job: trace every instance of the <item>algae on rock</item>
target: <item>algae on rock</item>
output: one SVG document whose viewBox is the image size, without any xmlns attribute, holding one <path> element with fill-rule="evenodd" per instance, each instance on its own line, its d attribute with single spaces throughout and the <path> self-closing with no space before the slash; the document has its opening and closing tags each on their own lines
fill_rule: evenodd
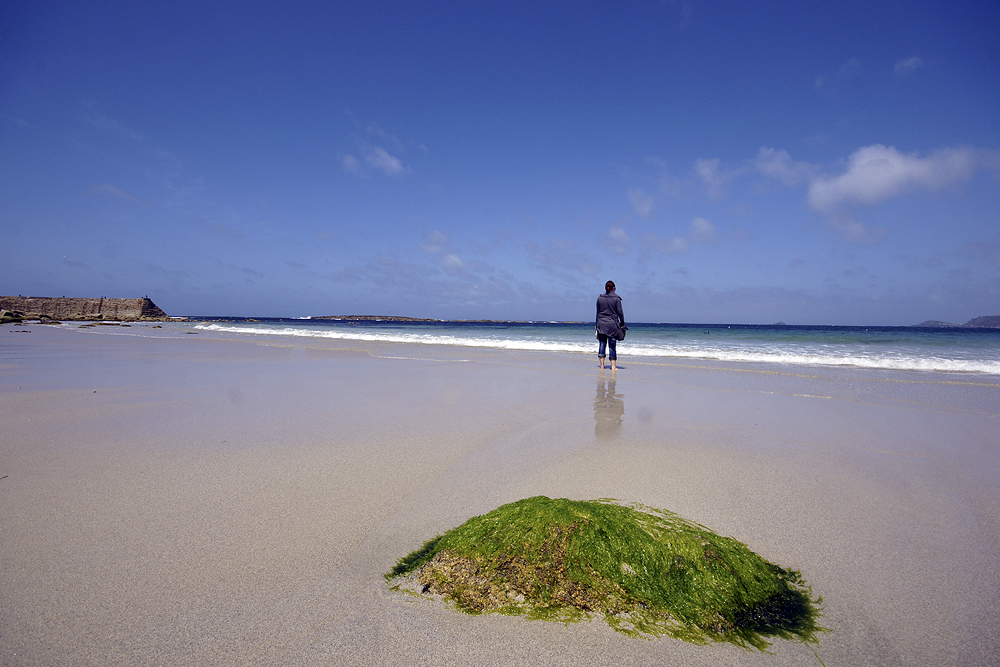
<svg viewBox="0 0 1000 667">
<path fill-rule="evenodd" d="M 637 505 L 623 506 L 610 500 L 576 501 L 538 496 L 502 506 L 426 542 L 421 548 L 400 559 L 385 577 L 394 588 L 439 595 L 451 600 L 458 609 L 470 613 L 493 612 L 567 622 L 601 614 L 614 629 L 632 636 L 669 636 L 692 642 L 727 641 L 743 647 L 766 648 L 773 637 L 816 643 L 821 600 L 815 597 L 798 572 L 770 563 L 733 538 L 724 537 L 670 512 Z"/>
</svg>

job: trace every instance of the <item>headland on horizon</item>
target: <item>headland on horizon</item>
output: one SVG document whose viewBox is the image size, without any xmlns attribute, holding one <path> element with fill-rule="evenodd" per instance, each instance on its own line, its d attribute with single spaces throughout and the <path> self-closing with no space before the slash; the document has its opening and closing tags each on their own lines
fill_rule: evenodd
<svg viewBox="0 0 1000 667">
<path fill-rule="evenodd" d="M 950 323 L 937 320 L 928 320 L 916 326 L 922 327 L 939 327 L 946 328 L 950 327 L 973 328 L 1000 328 L 1000 315 L 992 316 L 981 316 L 974 318 L 963 324 Z"/>
<path fill-rule="evenodd" d="M 38 320 L 98 321 L 102 320 L 119 321 L 164 321 L 172 319 L 147 296 L 142 298 L 85 298 L 0 296 L 0 319 L 5 321 Z"/>
<path fill-rule="evenodd" d="M 147 296 L 137 299 L 98 297 L 94 298 L 0 296 L 0 321 L 8 322 L 26 320 L 109 321 L 155 321 L 184 320 L 188 317 L 170 317 Z M 262 319 L 300 319 L 348 322 L 474 323 L 493 324 L 578 324 L 583 322 L 574 320 L 492 319 L 488 318 L 470 319 L 425 318 L 396 315 L 321 315 L 302 318 L 292 318 L 257 316 Z M 929 328 L 1000 328 L 1000 315 L 977 316 L 964 323 L 952 323 L 933 319 L 909 326 Z M 189 316 L 193 319 L 223 320 L 230 319 L 255 320 L 251 317 Z M 780 321 L 770 326 L 778 327 L 799 326 Z M 711 323 L 686 323 L 695 326 L 707 326 Z"/>
</svg>

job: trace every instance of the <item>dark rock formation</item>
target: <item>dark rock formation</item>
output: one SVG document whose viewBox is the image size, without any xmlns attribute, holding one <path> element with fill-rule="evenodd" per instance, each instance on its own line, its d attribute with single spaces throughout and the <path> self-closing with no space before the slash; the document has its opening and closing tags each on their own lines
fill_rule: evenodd
<svg viewBox="0 0 1000 667">
<path fill-rule="evenodd" d="M 45 319 L 79 321 L 98 321 L 102 320 L 123 321 L 164 321 L 170 318 L 147 297 L 135 299 L 83 298 L 0 296 L 0 309 L 7 311 L 11 319 Z"/>
</svg>

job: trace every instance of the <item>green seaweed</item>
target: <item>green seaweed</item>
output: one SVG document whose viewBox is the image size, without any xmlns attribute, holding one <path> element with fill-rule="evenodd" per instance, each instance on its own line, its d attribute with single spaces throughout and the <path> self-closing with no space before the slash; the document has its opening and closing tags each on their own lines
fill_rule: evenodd
<svg viewBox="0 0 1000 667">
<path fill-rule="evenodd" d="M 601 614 L 613 629 L 631 636 L 668 636 L 700 644 L 719 640 L 764 651 L 774 637 L 817 644 L 821 598 L 816 598 L 798 572 L 770 563 L 733 538 L 722 537 L 671 512 L 638 505 L 625 506 L 610 500 L 576 501 L 538 496 L 502 506 L 426 542 L 421 548 L 400 559 L 385 577 L 390 583 L 415 585 L 420 592 L 442 595 L 466 613 L 494 612 L 568 623 Z"/>
</svg>

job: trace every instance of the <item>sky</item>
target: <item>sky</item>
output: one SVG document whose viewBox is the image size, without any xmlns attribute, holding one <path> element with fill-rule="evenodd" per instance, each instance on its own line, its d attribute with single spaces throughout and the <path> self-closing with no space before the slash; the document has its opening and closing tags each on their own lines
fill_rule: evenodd
<svg viewBox="0 0 1000 667">
<path fill-rule="evenodd" d="M 342 2 L 38 2 L 5 4 L 0 19 L 0 294 L 30 296 L 149 297 L 170 315 L 301 316 L 372 314 L 451 319 L 590 320 L 606 280 L 616 282 L 628 322 L 766 323 L 905 326 L 933 319 L 959 323 L 1000 310 L 1000 4 L 987 2 L 766 2 L 668 1 Z"/>
</svg>

